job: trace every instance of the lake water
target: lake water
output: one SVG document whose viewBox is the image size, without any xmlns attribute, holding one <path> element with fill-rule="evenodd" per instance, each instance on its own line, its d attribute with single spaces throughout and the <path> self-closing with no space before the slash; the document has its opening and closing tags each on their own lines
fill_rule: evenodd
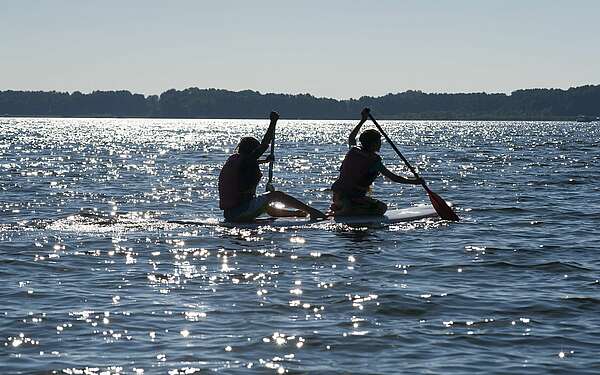
<svg viewBox="0 0 600 375">
<path fill-rule="evenodd" d="M 417 165 L 435 193 L 454 203 L 462 222 L 448 223 L 431 219 L 379 228 L 353 228 L 329 225 L 313 227 L 239 229 L 210 225 L 178 225 L 173 220 L 219 218 L 217 180 L 219 169 L 242 135 L 263 136 L 268 120 L 42 119 L 0 119 L 0 369 L 0 373 L 132 374 L 255 373 L 345 373 L 368 374 L 421 373 L 463 374 L 468 373 L 600 373 L 600 211 L 600 128 L 597 124 L 550 122 L 463 122 L 381 121 L 406 157 Z M 332 196 L 329 190 L 347 148 L 344 144 L 355 121 L 279 121 L 274 186 L 325 210 Z M 373 195 L 399 208 L 428 202 L 422 188 L 379 180 L 375 184 Z M 408 174 L 388 144 L 381 151 L 386 166 L 399 173 Z"/>
</svg>

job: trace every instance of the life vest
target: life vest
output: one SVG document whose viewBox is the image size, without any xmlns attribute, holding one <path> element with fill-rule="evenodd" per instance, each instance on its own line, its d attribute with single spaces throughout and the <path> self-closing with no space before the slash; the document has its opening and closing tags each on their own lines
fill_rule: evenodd
<svg viewBox="0 0 600 375">
<path fill-rule="evenodd" d="M 340 169 L 340 175 L 332 186 L 332 190 L 351 197 L 365 196 L 370 186 L 380 173 L 373 166 L 382 159 L 379 155 L 373 152 L 367 152 L 357 147 L 352 147 L 345 156 Z"/>
<path fill-rule="evenodd" d="M 218 184 L 219 192 L 219 207 L 223 210 L 234 208 L 244 202 L 252 199 L 255 195 L 256 187 L 262 176 L 257 161 L 251 162 L 246 160 L 238 153 L 232 155 L 228 158 L 219 175 L 219 180 Z"/>
</svg>

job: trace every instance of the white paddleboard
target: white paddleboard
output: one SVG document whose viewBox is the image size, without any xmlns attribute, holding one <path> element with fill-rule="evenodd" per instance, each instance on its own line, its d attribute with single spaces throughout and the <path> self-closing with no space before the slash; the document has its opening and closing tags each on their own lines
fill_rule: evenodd
<svg viewBox="0 0 600 375">
<path fill-rule="evenodd" d="M 430 205 L 420 205 L 408 208 L 388 210 L 383 216 L 354 216 L 334 217 L 324 220 L 312 220 L 304 218 L 259 218 L 250 223 L 240 223 L 220 221 L 215 219 L 195 220 L 178 220 L 170 222 L 185 225 L 216 225 L 239 228 L 255 228 L 263 226 L 278 227 L 312 226 L 315 225 L 337 223 L 351 225 L 378 226 L 416 220 L 438 216 L 434 208 Z"/>
<path fill-rule="evenodd" d="M 439 216 L 432 205 L 423 205 L 421 206 L 416 206 L 408 208 L 388 210 L 383 216 L 353 216 L 332 218 L 334 222 L 354 225 L 367 224 L 365 225 L 374 224 L 390 224 L 410 221 Z"/>
</svg>

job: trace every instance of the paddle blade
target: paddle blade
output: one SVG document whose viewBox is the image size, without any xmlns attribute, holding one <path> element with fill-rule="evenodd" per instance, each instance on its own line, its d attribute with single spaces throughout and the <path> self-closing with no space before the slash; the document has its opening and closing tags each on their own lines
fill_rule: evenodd
<svg viewBox="0 0 600 375">
<path fill-rule="evenodd" d="M 458 221 L 460 220 L 458 216 L 452 209 L 440 196 L 428 189 L 426 189 L 433 207 L 441 218 L 445 220 L 454 221 Z"/>
</svg>

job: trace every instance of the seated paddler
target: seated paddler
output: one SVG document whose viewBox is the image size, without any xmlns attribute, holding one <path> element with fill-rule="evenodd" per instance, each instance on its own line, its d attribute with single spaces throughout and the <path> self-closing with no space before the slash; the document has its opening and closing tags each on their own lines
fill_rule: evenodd
<svg viewBox="0 0 600 375">
<path fill-rule="evenodd" d="M 308 215 L 313 219 L 321 219 L 326 217 L 324 213 L 307 205 L 295 198 L 283 192 L 274 190 L 259 195 L 255 193 L 262 176 L 259 164 L 271 162 L 270 158 L 260 159 L 267 149 L 274 137 L 276 123 L 280 116 L 275 112 L 271 112 L 269 128 L 260 142 L 255 137 L 243 137 L 240 141 L 234 154 L 229 157 L 220 172 L 218 185 L 219 189 L 220 209 L 223 210 L 226 221 L 235 222 L 250 222 L 265 213 L 274 217 L 304 217 Z M 275 207 L 275 203 L 279 203 L 291 210 Z"/>
<path fill-rule="evenodd" d="M 350 134 L 348 139 L 349 149 L 342 163 L 339 176 L 332 186 L 333 200 L 330 210 L 334 216 L 349 216 L 382 215 L 387 211 L 387 205 L 383 202 L 369 196 L 373 182 L 381 174 L 394 182 L 406 184 L 421 184 L 421 179 L 403 177 L 392 172 L 383 165 L 379 152 L 382 144 L 381 135 L 377 130 L 369 129 L 362 132 L 359 138 L 360 146 L 357 146 L 356 137 L 369 115 L 369 108 L 364 108 L 361 113 L 361 119 Z"/>
</svg>

